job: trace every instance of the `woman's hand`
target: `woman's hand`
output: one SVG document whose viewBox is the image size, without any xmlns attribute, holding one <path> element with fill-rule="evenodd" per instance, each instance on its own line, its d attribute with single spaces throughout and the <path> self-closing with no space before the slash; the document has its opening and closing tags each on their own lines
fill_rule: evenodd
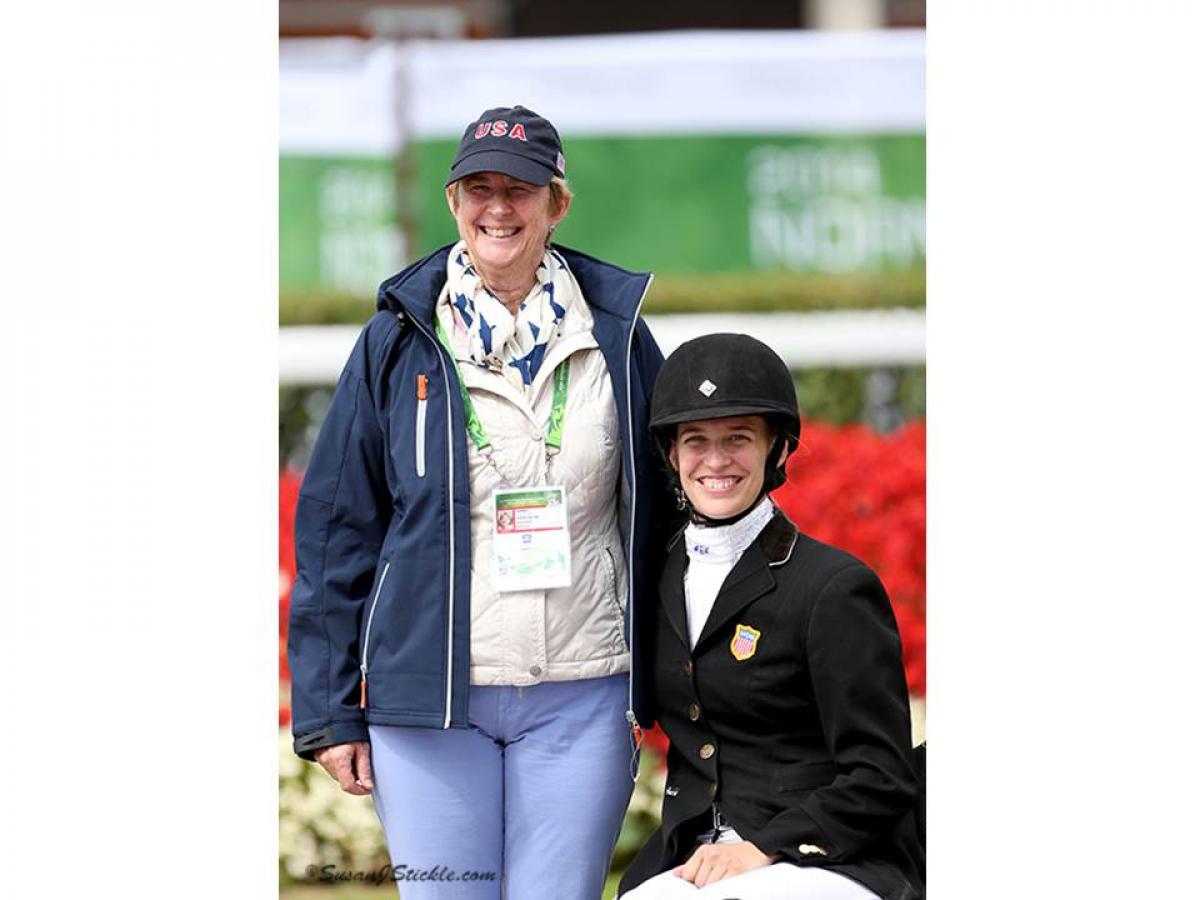
<svg viewBox="0 0 1200 900">
<path fill-rule="evenodd" d="M 706 844 L 699 847 L 685 864 L 674 869 L 674 874 L 699 888 L 733 876 L 772 864 L 778 857 L 765 855 L 752 842 L 743 841 L 729 844 Z"/>
<path fill-rule="evenodd" d="M 322 748 L 314 753 L 314 758 L 338 783 L 345 792 L 357 795 L 367 795 L 374 788 L 370 758 L 370 746 L 368 741 L 354 741 Z"/>
</svg>

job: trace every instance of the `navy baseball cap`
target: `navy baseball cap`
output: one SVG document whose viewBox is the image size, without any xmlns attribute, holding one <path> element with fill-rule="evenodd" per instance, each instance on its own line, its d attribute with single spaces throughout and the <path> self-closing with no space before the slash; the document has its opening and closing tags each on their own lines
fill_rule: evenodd
<svg viewBox="0 0 1200 900">
<path fill-rule="evenodd" d="M 550 122 L 525 107 L 519 105 L 514 107 L 502 107 L 486 110 L 467 126 L 450 170 L 446 187 L 469 175 L 482 172 L 498 172 L 534 185 L 547 185 L 553 176 L 564 177 L 565 163 L 559 134 Z"/>
</svg>

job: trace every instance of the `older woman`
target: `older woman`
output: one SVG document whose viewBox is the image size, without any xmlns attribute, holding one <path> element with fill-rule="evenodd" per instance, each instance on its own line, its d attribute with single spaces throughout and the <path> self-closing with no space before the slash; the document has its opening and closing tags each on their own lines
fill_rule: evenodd
<svg viewBox="0 0 1200 900">
<path fill-rule="evenodd" d="M 769 347 L 745 335 L 717 334 L 683 343 L 666 362 L 654 390 L 651 427 L 691 520 L 672 545 L 662 575 L 653 646 L 653 713 L 671 741 L 661 826 L 638 855 L 621 885 L 624 900 L 727 900 L 916 900 L 924 895 L 924 857 L 916 822 L 918 783 L 911 764 L 909 711 L 897 629 L 887 596 L 874 572 L 853 556 L 801 534 L 766 494 L 785 482 L 785 460 L 798 444 L 800 424 L 792 377 L 786 365 Z"/>
<path fill-rule="evenodd" d="M 631 734 L 637 730 L 637 697 L 631 673 L 631 621 L 649 576 L 654 478 L 647 427 L 649 394 L 662 357 L 638 314 L 650 279 L 549 243 L 571 205 L 560 138 L 549 121 L 519 106 L 487 110 L 466 127 L 445 192 L 461 238 L 383 283 L 377 305 L 344 370 L 300 492 L 296 523 L 297 582 L 292 598 L 289 640 L 296 752 L 319 763 L 350 793 L 372 793 L 406 900 L 437 897 L 499 898 L 590 898 L 599 896 L 631 786 Z"/>
</svg>

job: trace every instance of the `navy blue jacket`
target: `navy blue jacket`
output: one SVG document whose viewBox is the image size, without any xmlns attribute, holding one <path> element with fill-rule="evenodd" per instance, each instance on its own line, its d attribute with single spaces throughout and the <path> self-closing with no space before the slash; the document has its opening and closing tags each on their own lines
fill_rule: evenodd
<svg viewBox="0 0 1200 900">
<path fill-rule="evenodd" d="M 307 759 L 320 747 L 368 738 L 367 723 L 450 729 L 467 726 L 470 649 L 470 505 L 466 424 L 455 366 L 433 332 L 434 306 L 446 278 L 447 246 L 381 284 L 376 313 L 365 326 L 341 375 L 306 472 L 297 505 L 295 527 L 297 575 L 291 600 L 287 653 L 291 672 L 294 749 Z M 618 409 L 623 449 L 620 522 L 630 572 L 625 633 L 635 660 L 642 616 L 655 614 L 653 593 L 669 523 L 667 492 L 649 439 L 649 397 L 663 357 L 639 314 L 650 279 L 559 246 L 582 290 L 594 319 L 593 334 L 605 358 Z M 644 718 L 638 667 L 632 663 L 628 718 Z M 417 436 L 417 375 L 428 379 L 423 441 Z"/>
</svg>

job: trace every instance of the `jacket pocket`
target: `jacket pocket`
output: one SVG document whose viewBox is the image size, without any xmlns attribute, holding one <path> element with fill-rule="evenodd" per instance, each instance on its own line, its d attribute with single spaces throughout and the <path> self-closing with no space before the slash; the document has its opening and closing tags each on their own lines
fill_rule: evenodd
<svg viewBox="0 0 1200 900">
<path fill-rule="evenodd" d="M 607 583 L 605 592 L 611 612 L 616 618 L 616 628 L 619 639 L 619 645 L 623 652 L 629 652 L 629 646 L 625 634 L 625 610 L 620 602 L 620 598 L 617 567 L 611 549 L 605 546 L 603 559 L 607 577 Z"/>
<path fill-rule="evenodd" d="M 772 775 L 772 787 L 777 792 L 797 790 L 811 790 L 827 786 L 833 782 L 836 776 L 836 767 L 831 763 L 817 762 L 786 765 L 776 768 Z"/>
<path fill-rule="evenodd" d="M 364 628 L 360 658 L 360 708 L 366 708 L 367 692 L 368 658 L 372 625 L 378 603 L 383 590 L 390 567 L 390 559 L 385 564 L 374 591 Z"/>
<path fill-rule="evenodd" d="M 416 411 L 415 452 L 416 456 L 415 461 L 416 473 L 418 477 L 425 477 L 426 433 L 426 424 L 428 385 L 427 375 L 420 372 L 417 376 L 417 402 Z"/>
</svg>

